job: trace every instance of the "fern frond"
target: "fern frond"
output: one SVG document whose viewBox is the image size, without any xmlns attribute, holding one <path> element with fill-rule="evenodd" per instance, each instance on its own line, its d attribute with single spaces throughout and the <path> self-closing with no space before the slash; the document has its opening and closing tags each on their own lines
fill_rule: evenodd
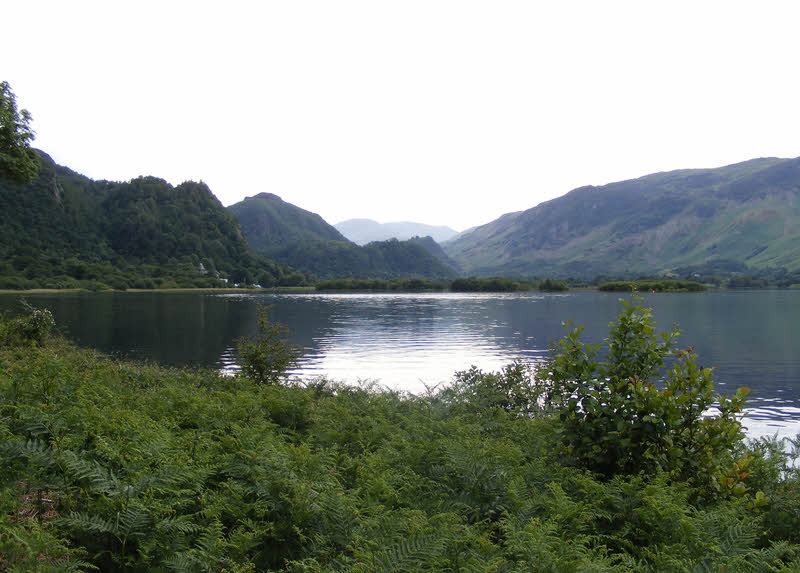
<svg viewBox="0 0 800 573">
<path fill-rule="evenodd" d="M 118 529 L 121 536 L 126 538 L 144 535 L 151 523 L 150 515 L 146 512 L 137 508 L 129 506 L 118 514 Z"/>
<path fill-rule="evenodd" d="M 58 518 L 57 522 L 67 527 L 80 532 L 99 534 L 111 534 L 116 536 L 120 533 L 117 521 L 106 519 L 98 515 L 92 515 L 82 512 L 74 512 L 67 516 Z"/>
</svg>

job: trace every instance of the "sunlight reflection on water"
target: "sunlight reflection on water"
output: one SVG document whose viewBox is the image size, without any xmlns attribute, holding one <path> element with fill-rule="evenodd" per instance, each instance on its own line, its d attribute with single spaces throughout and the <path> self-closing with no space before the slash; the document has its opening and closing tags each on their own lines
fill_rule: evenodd
<svg viewBox="0 0 800 573">
<path fill-rule="evenodd" d="M 452 381 L 454 373 L 474 365 L 485 371 L 496 371 L 514 360 L 535 364 L 546 358 L 548 346 L 566 333 L 561 321 L 571 318 L 586 327 L 583 340 L 596 343 L 607 334 L 608 323 L 619 313 L 619 294 L 585 293 L 554 294 L 518 293 L 508 295 L 436 293 L 414 294 L 344 294 L 261 295 L 262 302 L 274 305 L 276 318 L 300 333 L 296 341 L 304 347 L 304 354 L 292 375 L 305 380 L 323 375 L 349 384 L 372 379 L 383 387 L 415 393 Z M 781 326 L 774 321 L 786 319 L 787 295 L 760 293 L 757 297 L 724 292 L 707 295 L 648 296 L 645 305 L 652 305 L 660 328 L 678 321 L 684 330 L 684 342 L 696 344 L 700 363 L 715 365 L 716 390 L 727 395 L 743 384 L 754 389 L 743 423 L 749 436 L 794 436 L 800 429 L 800 403 L 794 389 L 798 376 L 798 362 L 794 351 L 772 338 L 766 345 L 764 332 L 754 337 L 755 327 L 781 333 Z M 235 371 L 235 351 L 229 347 L 218 362 L 225 371 Z M 230 295 L 252 303 L 254 295 Z M 749 315 L 756 307 L 764 325 Z M 741 330 L 745 319 L 750 330 Z"/>
</svg>

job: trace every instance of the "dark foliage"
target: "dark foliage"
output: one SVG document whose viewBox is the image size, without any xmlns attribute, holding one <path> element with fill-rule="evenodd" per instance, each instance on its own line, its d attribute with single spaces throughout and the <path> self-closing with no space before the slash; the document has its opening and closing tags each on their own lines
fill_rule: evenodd
<svg viewBox="0 0 800 573">
<path fill-rule="evenodd" d="M 307 284 L 309 278 L 252 252 L 243 237 L 236 221 L 222 206 L 204 183 L 186 182 L 174 188 L 160 178 L 144 177 L 124 183 L 91 180 L 55 164 L 45 154 L 40 154 L 41 170 L 32 182 L 24 184 L 0 176 L 0 203 L 11 216 L 0 217 L 0 288 L 87 288 L 92 290 L 169 287 L 218 287 L 237 283 L 266 286 Z"/>
<path fill-rule="evenodd" d="M 510 279 L 497 277 L 491 278 L 482 278 L 471 277 L 467 278 L 461 278 L 453 280 L 449 288 L 455 292 L 513 292 L 530 288 L 530 285 L 518 282 Z"/>
<path fill-rule="evenodd" d="M 699 282 L 673 279 L 638 279 L 640 280 L 606 282 L 598 285 L 597 289 L 601 291 L 610 291 L 629 292 L 633 291 L 650 292 L 698 292 L 705 291 L 706 287 Z"/>
<path fill-rule="evenodd" d="M 412 241 L 400 241 L 393 239 L 388 241 L 374 242 L 364 246 L 359 246 L 349 242 L 335 241 L 307 240 L 296 242 L 274 250 L 267 251 L 268 256 L 279 262 L 285 263 L 322 279 L 347 278 L 356 278 L 361 279 L 374 278 L 387 280 L 397 278 L 415 277 L 429 279 L 447 279 L 457 275 L 454 270 L 428 252 L 424 246 Z"/>
<path fill-rule="evenodd" d="M 15 95 L 7 81 L 1 81 L 0 86 L 0 177 L 7 177 L 20 182 L 26 182 L 35 178 L 39 168 L 39 163 L 37 155 L 30 147 L 30 143 L 35 137 L 34 133 L 29 124 L 32 118 L 26 109 L 18 110 Z"/>
</svg>

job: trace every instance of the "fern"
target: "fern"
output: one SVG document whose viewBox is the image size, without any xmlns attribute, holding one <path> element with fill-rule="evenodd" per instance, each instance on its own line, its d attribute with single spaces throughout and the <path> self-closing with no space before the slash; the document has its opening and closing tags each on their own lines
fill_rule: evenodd
<svg viewBox="0 0 800 573">
<path fill-rule="evenodd" d="M 430 563 L 443 553 L 445 545 L 444 540 L 432 533 L 428 534 L 416 534 L 402 539 L 387 548 L 376 556 L 370 565 L 376 567 L 375 571 L 408 572 L 415 572 L 420 570 L 425 563 Z"/>
<path fill-rule="evenodd" d="M 119 536 L 119 527 L 116 519 L 107 519 L 98 515 L 90 515 L 84 512 L 74 512 L 69 515 L 58 519 L 58 523 L 79 532 L 87 532 L 93 534 L 109 534 L 115 536 Z"/>
</svg>

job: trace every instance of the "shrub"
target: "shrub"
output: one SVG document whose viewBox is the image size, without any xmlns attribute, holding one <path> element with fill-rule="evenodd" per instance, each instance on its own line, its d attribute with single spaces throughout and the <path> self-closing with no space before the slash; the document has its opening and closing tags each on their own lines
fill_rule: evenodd
<svg viewBox="0 0 800 573">
<path fill-rule="evenodd" d="M 280 323 L 271 322 L 268 318 L 268 309 L 260 306 L 257 322 L 257 333 L 250 337 L 244 337 L 238 341 L 237 346 L 243 374 L 259 384 L 276 384 L 285 375 L 286 371 L 296 365 L 301 349 L 285 340 L 288 330 L 286 326 Z"/>
<path fill-rule="evenodd" d="M 450 406 L 474 413 L 490 412 L 495 409 L 500 409 L 508 413 L 519 416 L 530 416 L 546 409 L 550 403 L 550 385 L 535 377 L 530 367 L 520 362 L 514 362 L 504 367 L 498 372 L 484 372 L 473 365 L 469 370 L 457 372 L 454 377 L 454 383 L 440 393 L 441 399 Z"/>
<path fill-rule="evenodd" d="M 29 346 L 42 346 L 55 325 L 54 319 L 51 312 L 46 309 L 37 309 L 22 301 L 27 314 L 5 321 L 0 319 L 0 346 L 18 346 L 22 345 Z"/>
<path fill-rule="evenodd" d="M 685 479 L 712 495 L 744 492 L 742 463 L 737 464 L 733 454 L 743 437 L 737 415 L 742 409 L 748 389 L 742 388 L 730 399 L 713 395 L 712 369 L 698 367 L 693 349 L 674 351 L 678 328 L 657 335 L 651 310 L 634 303 L 640 299 L 634 298 L 632 304 L 622 300 L 624 310 L 612 324 L 605 342 L 608 351 L 605 361 L 595 360 L 600 346 L 587 346 L 579 341 L 580 328 L 574 329 L 561 341 L 544 374 L 552 379 L 566 403 L 561 415 L 563 451 L 577 464 L 606 476 L 664 470 L 677 479 Z M 716 399 L 719 413 L 713 417 L 704 414 Z M 677 358 L 663 377 L 665 358 L 672 355 Z"/>
</svg>

